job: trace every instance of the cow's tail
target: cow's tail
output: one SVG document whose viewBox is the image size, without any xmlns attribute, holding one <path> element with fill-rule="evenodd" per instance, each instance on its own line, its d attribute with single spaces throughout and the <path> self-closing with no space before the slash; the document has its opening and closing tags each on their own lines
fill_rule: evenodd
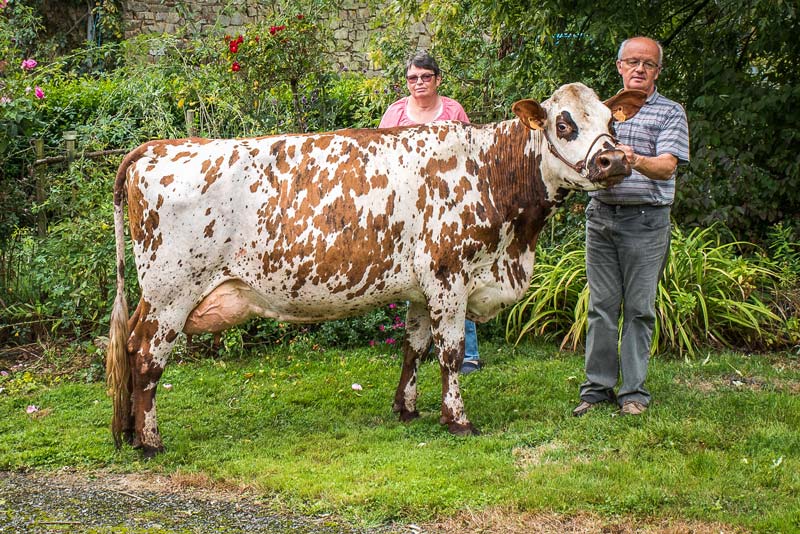
<svg viewBox="0 0 800 534">
<path fill-rule="evenodd" d="M 121 446 L 123 432 L 129 425 L 128 419 L 131 413 L 131 371 L 127 348 L 129 333 L 129 321 L 128 308 L 124 288 L 125 260 L 125 245 L 124 216 L 126 193 L 126 178 L 128 166 L 141 155 L 143 146 L 127 155 L 119 167 L 114 184 L 114 222 L 116 253 L 116 295 L 110 319 L 109 341 L 106 358 L 106 376 L 108 391 L 113 403 L 113 412 L 111 428 L 116 448 Z"/>
</svg>

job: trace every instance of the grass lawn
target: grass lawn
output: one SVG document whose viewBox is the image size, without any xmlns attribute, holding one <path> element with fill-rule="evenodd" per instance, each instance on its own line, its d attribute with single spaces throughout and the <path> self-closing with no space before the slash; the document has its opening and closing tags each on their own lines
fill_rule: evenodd
<svg viewBox="0 0 800 534">
<path fill-rule="evenodd" d="M 399 371 L 399 359 L 382 349 L 316 351 L 301 347 L 264 350 L 242 359 L 170 362 L 158 388 L 159 424 L 168 452 L 146 463 L 130 447 L 115 452 L 108 428 L 111 410 L 103 383 L 88 383 L 17 371 L 0 379 L 0 470 L 77 468 L 196 476 L 252 489 L 277 498 L 301 513 L 335 513 L 364 526 L 392 521 L 431 522 L 462 510 L 503 509 L 531 512 L 714 522 L 759 532 L 799 532 L 800 526 L 800 363 L 796 355 L 747 355 L 715 352 L 702 361 L 653 360 L 648 386 L 654 398 L 649 411 L 641 417 L 620 417 L 607 405 L 581 418 L 571 418 L 582 376 L 582 354 L 560 353 L 548 343 L 518 346 L 484 343 L 480 346 L 486 368 L 461 380 L 468 415 L 484 435 L 468 438 L 451 437 L 438 423 L 441 391 L 438 363 L 425 361 L 420 367 L 419 419 L 403 425 L 390 410 Z"/>
</svg>

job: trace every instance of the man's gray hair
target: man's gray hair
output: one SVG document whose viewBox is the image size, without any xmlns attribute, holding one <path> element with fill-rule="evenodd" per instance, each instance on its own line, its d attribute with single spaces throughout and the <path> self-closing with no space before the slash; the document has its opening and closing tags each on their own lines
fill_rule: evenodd
<svg viewBox="0 0 800 534">
<path fill-rule="evenodd" d="M 657 41 L 651 38 L 643 36 L 635 36 L 637 37 L 632 37 L 622 42 L 619 48 L 618 53 L 617 59 L 621 60 L 623 55 L 623 51 L 627 44 L 633 39 L 647 39 L 653 42 L 657 45 L 659 53 L 658 62 L 659 66 L 661 66 L 663 61 L 663 48 L 661 44 Z"/>
</svg>

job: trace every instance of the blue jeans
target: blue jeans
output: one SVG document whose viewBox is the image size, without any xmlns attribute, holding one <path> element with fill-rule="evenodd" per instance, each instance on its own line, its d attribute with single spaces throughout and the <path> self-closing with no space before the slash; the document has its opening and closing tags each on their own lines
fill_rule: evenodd
<svg viewBox="0 0 800 534">
<path fill-rule="evenodd" d="M 580 386 L 581 399 L 592 403 L 615 400 L 621 405 L 629 401 L 636 401 L 648 406 L 651 396 L 644 386 L 649 362 L 653 331 L 655 324 L 655 303 L 658 283 L 668 256 L 670 239 L 670 206 L 610 206 L 593 199 L 586 208 L 586 270 L 590 294 L 589 302 L 585 360 L 586 381 Z M 618 393 L 613 393 L 621 373 L 622 380 Z M 623 316 L 621 336 L 619 329 L 619 315 Z"/>
<path fill-rule="evenodd" d="M 470 320 L 465 320 L 465 360 L 469 360 L 478 361 L 479 359 L 478 345 L 476 327 L 475 323 Z"/>
</svg>

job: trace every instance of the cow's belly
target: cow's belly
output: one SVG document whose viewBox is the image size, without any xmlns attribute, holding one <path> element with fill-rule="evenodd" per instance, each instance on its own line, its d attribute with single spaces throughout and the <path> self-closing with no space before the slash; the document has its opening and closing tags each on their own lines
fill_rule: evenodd
<svg viewBox="0 0 800 534">
<path fill-rule="evenodd" d="M 421 291 L 410 284 L 380 284 L 381 290 L 369 287 L 363 294 L 356 296 L 333 295 L 324 288 L 316 287 L 306 287 L 293 298 L 289 298 L 260 284 L 255 286 L 238 279 L 228 279 L 218 285 L 190 312 L 184 327 L 184 333 L 191 334 L 210 332 L 220 332 L 244 322 L 254 317 L 262 317 L 296 323 L 308 323 L 339 319 L 360 314 L 384 305 L 402 300 L 425 301 Z"/>
</svg>

